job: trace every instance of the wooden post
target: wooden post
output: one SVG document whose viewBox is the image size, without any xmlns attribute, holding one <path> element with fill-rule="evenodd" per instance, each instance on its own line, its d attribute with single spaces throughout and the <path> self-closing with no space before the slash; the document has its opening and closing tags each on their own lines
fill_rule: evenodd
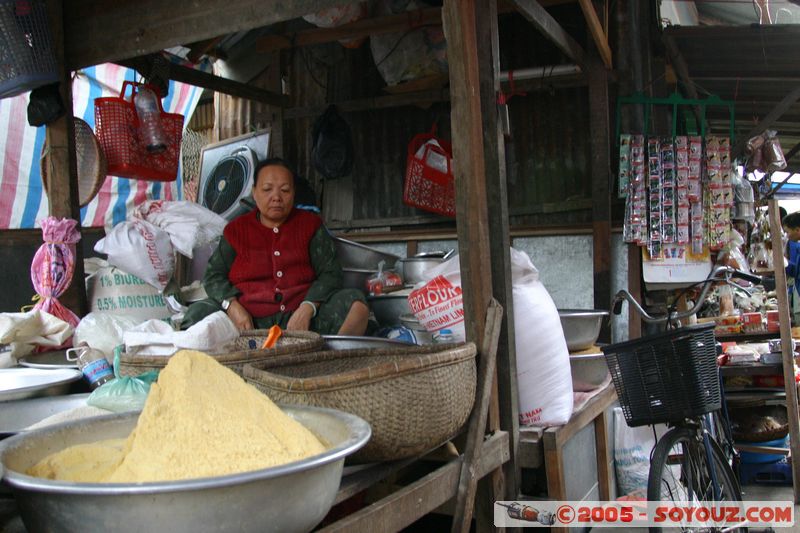
<svg viewBox="0 0 800 533">
<path fill-rule="evenodd" d="M 490 248 L 486 157 L 497 158 L 497 151 L 489 153 L 484 144 L 484 120 L 492 120 L 496 125 L 490 129 L 493 139 L 497 136 L 496 109 L 488 116 L 484 115 L 483 99 L 491 96 L 480 93 L 487 85 L 494 88 L 494 79 L 483 80 L 492 70 L 492 66 L 481 68 L 478 50 L 478 39 L 491 38 L 484 20 L 478 27 L 476 3 L 470 0 L 445 0 L 442 11 L 443 27 L 447 43 L 450 81 L 452 138 L 456 191 L 456 216 L 466 335 L 468 339 L 481 346 L 484 327 L 485 313 L 493 291 L 492 287 L 493 277 Z M 492 476 L 489 494 L 480 498 L 483 502 L 501 500 L 505 491 L 502 470 L 498 469 Z M 485 514 L 479 512 L 477 524 L 479 531 L 492 527 Z M 492 416 L 492 411 L 497 412 L 497 406 L 490 409 L 490 427 L 498 425 L 497 416 Z M 493 394 L 492 399 L 496 406 L 497 394 Z M 486 54 L 481 57 L 486 63 Z"/>
<path fill-rule="evenodd" d="M 479 47 L 480 89 L 483 120 L 486 182 L 486 193 L 489 213 L 493 214 L 489 219 L 489 232 L 492 275 L 492 293 L 505 311 L 498 350 L 496 371 L 499 409 L 499 427 L 510 434 L 510 461 L 504 465 L 505 489 L 505 499 L 516 499 L 520 491 L 521 473 L 517 460 L 519 443 L 519 413 L 512 282 L 511 274 L 509 221 L 505 148 L 505 140 L 499 118 L 496 96 L 500 90 L 499 40 L 497 6 L 496 1 L 478 2 L 477 13 L 477 42 L 491 41 L 492 47 Z"/>
<path fill-rule="evenodd" d="M 71 218 L 79 222 L 77 228 L 80 232 L 80 215 L 72 99 L 70 71 L 65 68 L 62 2 L 58 0 L 46 0 L 54 50 L 59 70 L 60 94 L 67 113 L 46 127 L 46 140 L 49 147 L 48 164 L 48 198 L 50 215 L 62 218 Z M 84 275 L 82 245 L 77 243 L 75 253 L 75 266 L 71 285 L 58 300 L 82 318 L 87 312 L 87 302 Z"/>
<path fill-rule="evenodd" d="M 792 464 L 794 499 L 795 504 L 800 503 L 800 462 L 796 459 L 800 457 L 800 417 L 797 400 L 798 396 L 794 376 L 794 362 L 792 346 L 791 323 L 789 308 L 786 275 L 783 265 L 784 257 L 778 201 L 773 198 L 768 203 L 773 259 L 779 313 L 783 371 L 785 386 L 787 416 L 789 425 L 791 455 L 793 459 Z"/>
<path fill-rule="evenodd" d="M 587 66 L 589 89 L 591 144 L 592 200 L 594 294 L 594 308 L 609 310 L 611 303 L 611 199 L 609 120 L 608 87 L 607 71 L 597 58 L 592 57 Z M 610 342 L 610 326 L 607 322 L 601 330 L 599 339 L 604 342 Z"/>
</svg>

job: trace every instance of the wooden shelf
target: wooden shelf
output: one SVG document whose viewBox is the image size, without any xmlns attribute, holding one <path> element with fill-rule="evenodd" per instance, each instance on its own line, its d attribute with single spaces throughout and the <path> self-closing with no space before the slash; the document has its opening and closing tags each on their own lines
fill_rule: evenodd
<svg viewBox="0 0 800 533">
<path fill-rule="evenodd" d="M 782 375 L 783 376 L 782 363 L 769 364 L 755 363 L 757 364 L 743 365 L 728 365 L 720 367 L 720 373 L 723 377 L 738 376 Z"/>
<path fill-rule="evenodd" d="M 758 341 L 762 341 L 780 338 L 780 332 L 765 332 L 763 333 L 748 333 L 724 335 L 715 335 L 716 340 L 720 342 L 737 342 Z"/>
</svg>

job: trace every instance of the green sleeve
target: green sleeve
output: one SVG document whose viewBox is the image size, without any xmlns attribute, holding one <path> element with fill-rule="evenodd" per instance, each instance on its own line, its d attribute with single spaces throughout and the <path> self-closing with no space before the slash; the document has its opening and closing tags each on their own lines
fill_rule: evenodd
<svg viewBox="0 0 800 533">
<path fill-rule="evenodd" d="M 309 289 L 305 299 L 314 302 L 325 302 L 335 292 L 342 288 L 343 278 L 343 273 L 338 259 L 334 242 L 325 227 L 321 226 L 312 238 L 309 245 L 309 252 L 312 265 L 316 274 L 316 279 Z"/>
<path fill-rule="evenodd" d="M 220 302 L 224 299 L 239 295 L 240 291 L 230 282 L 228 277 L 231 267 L 236 256 L 236 252 L 223 236 L 220 239 L 219 245 L 210 257 L 203 279 L 203 284 L 208 297 Z"/>
</svg>

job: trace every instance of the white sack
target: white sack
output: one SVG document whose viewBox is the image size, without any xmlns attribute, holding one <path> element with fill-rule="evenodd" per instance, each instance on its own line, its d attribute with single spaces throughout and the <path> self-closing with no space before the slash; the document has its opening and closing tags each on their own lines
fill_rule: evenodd
<svg viewBox="0 0 800 533">
<path fill-rule="evenodd" d="M 572 416 L 573 404 L 572 377 L 568 351 L 557 309 L 545 287 L 539 280 L 538 271 L 526 253 L 510 248 L 511 263 L 517 369 L 520 425 L 552 426 L 566 424 Z"/>
<path fill-rule="evenodd" d="M 520 424 L 550 426 L 567 424 L 572 413 L 573 401 L 572 381 L 568 351 L 557 309 L 547 291 L 538 278 L 538 272 L 525 252 L 510 248 L 516 337 L 517 373 L 519 396 Z M 459 260 L 457 255 L 424 273 L 424 280 L 416 285 L 408 299 L 410 308 L 422 325 L 432 333 L 444 328 L 451 329 L 457 342 L 465 340 L 464 317 Z"/>
<path fill-rule="evenodd" d="M 144 203 L 134 212 L 134 216 L 147 221 L 168 233 L 173 248 L 188 258 L 193 258 L 193 249 L 217 242 L 222 234 L 227 221 L 223 217 L 196 203 L 185 201 L 167 201 L 157 200 Z"/>
<path fill-rule="evenodd" d="M 75 346 L 85 343 L 90 347 L 101 351 L 109 362 L 113 361 L 114 348 L 123 343 L 123 334 L 140 324 L 143 320 L 135 317 L 101 312 L 91 312 L 82 318 L 75 330 L 73 340 Z"/>
<path fill-rule="evenodd" d="M 156 320 L 150 320 L 124 333 L 123 337 L 126 352 L 130 354 L 143 355 L 156 355 L 169 356 L 181 349 L 189 349 L 203 351 L 218 351 L 226 345 L 239 337 L 239 331 L 223 311 L 218 311 L 208 316 L 185 331 L 174 331 L 171 326 L 162 321 Z"/>
<path fill-rule="evenodd" d="M 0 313 L 0 344 L 11 344 L 11 358 L 18 358 L 30 354 L 36 346 L 46 346 L 55 348 L 64 344 L 72 335 L 74 330 L 67 322 L 40 310 L 33 310 L 25 313 Z"/>
<path fill-rule="evenodd" d="M 138 219 L 118 223 L 108 234 L 95 245 L 94 251 L 107 254 L 109 263 L 140 278 L 162 292 L 169 282 L 174 272 L 174 251 L 168 234 L 147 221 Z"/>
</svg>

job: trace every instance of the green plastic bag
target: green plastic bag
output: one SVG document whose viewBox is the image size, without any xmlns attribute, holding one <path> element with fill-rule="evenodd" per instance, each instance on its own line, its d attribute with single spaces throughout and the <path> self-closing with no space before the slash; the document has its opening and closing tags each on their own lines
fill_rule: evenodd
<svg viewBox="0 0 800 533">
<path fill-rule="evenodd" d="M 159 371 L 152 370 L 135 377 L 120 377 L 118 371 L 120 363 L 119 359 L 123 345 L 118 345 L 114 351 L 114 371 L 115 379 L 109 381 L 91 393 L 86 404 L 96 407 L 116 412 L 139 411 L 143 409 L 151 384 L 157 380 Z"/>
</svg>

